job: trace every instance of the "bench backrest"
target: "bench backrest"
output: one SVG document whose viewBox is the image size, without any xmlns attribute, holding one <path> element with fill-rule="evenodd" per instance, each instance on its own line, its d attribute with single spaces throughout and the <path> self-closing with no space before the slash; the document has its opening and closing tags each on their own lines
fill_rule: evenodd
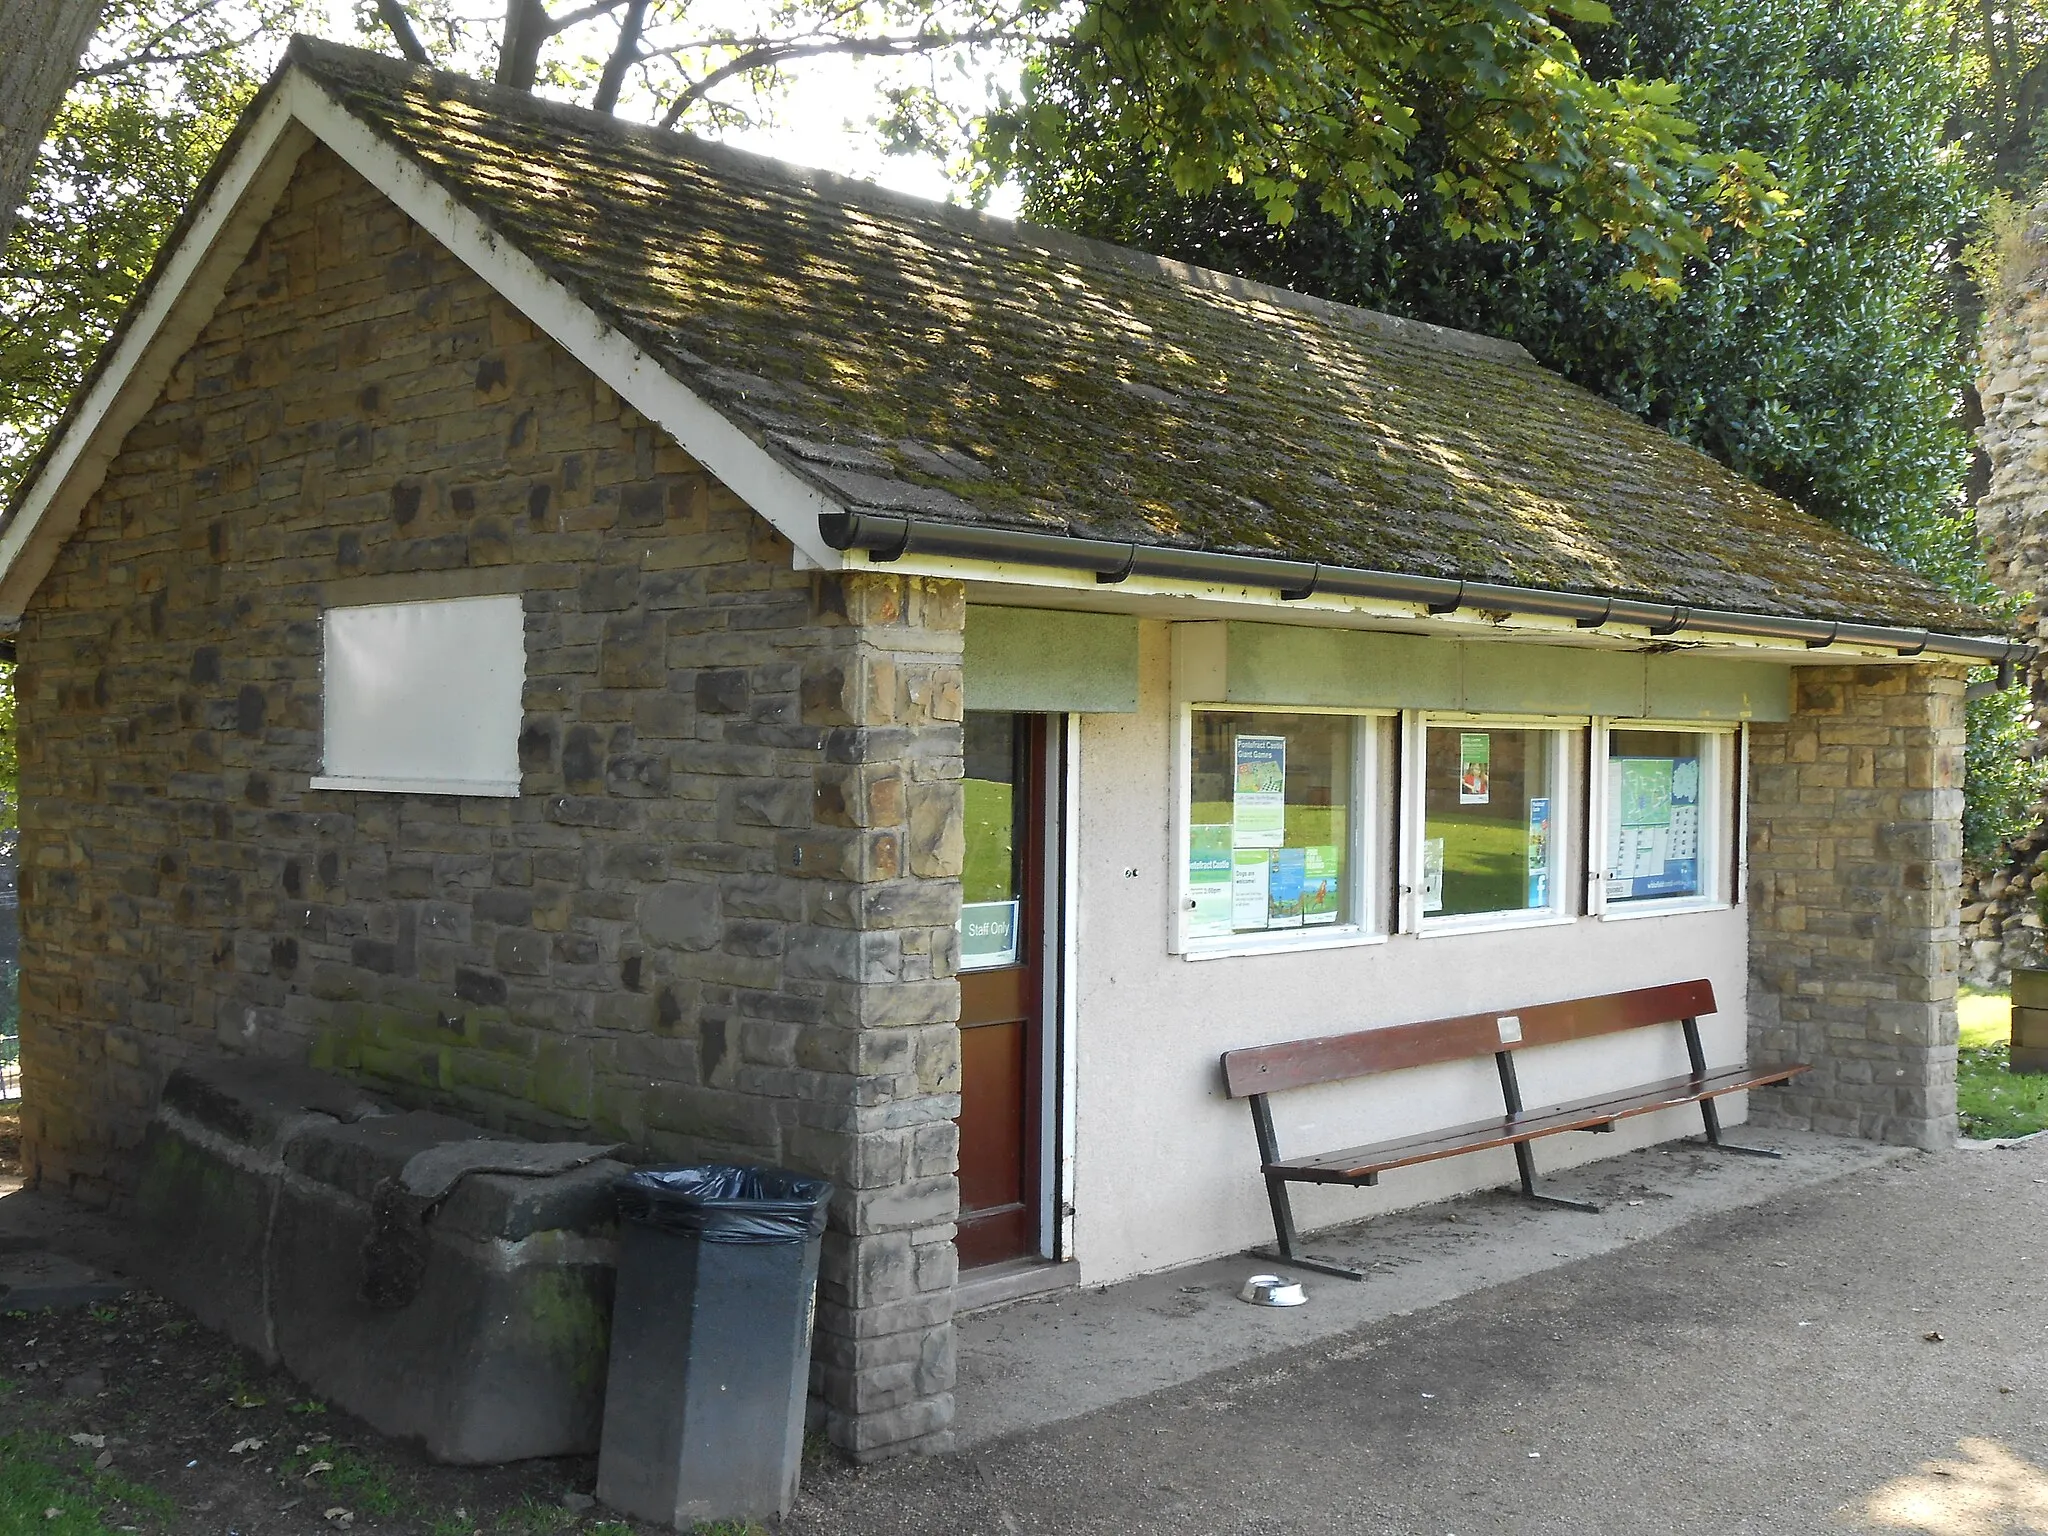
<svg viewBox="0 0 2048 1536">
<path fill-rule="evenodd" d="M 1491 1056 L 1506 1050 L 1554 1044 L 1706 1015 L 1716 1011 L 1712 987 L 1707 979 L 1694 980 L 1597 996 L 1236 1050 L 1223 1054 L 1222 1064 L 1229 1096 L 1240 1098 L 1407 1068 Z"/>
</svg>

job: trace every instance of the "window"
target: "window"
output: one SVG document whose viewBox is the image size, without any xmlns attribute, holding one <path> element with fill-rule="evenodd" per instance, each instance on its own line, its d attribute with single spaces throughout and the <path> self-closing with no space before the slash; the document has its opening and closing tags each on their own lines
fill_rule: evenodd
<svg viewBox="0 0 2048 1536">
<path fill-rule="evenodd" d="M 1568 911 L 1564 888 L 1566 732 L 1556 728 L 1484 721 L 1430 721 L 1421 721 L 1421 748 L 1410 758 L 1420 779 L 1410 805 L 1419 804 L 1419 815 L 1412 815 L 1409 884 L 1420 930 L 1551 919 Z"/>
<path fill-rule="evenodd" d="M 1018 792 L 1030 779 L 1022 754 L 1029 749 L 1029 731 L 1020 729 L 1016 714 L 970 710 L 964 714 L 964 846 L 960 970 L 972 970 L 1019 964 L 1022 940 L 1023 856 L 1028 839 L 1022 822 L 1028 810 L 1028 796 Z"/>
<path fill-rule="evenodd" d="M 1295 945 L 1337 938 L 1354 942 L 1368 929 L 1374 904 L 1361 857 L 1369 837 L 1371 765 L 1380 731 L 1373 716 L 1196 709 L 1190 712 L 1181 939 L 1187 952 Z"/>
<path fill-rule="evenodd" d="M 525 652 L 522 600 L 510 595 L 331 608 L 323 617 L 323 758 L 312 788 L 504 796 L 519 794 L 518 738 L 521 726 Z"/>
<path fill-rule="evenodd" d="M 1613 727 L 1597 733 L 1604 742 L 1600 823 L 1603 829 L 1598 905 L 1610 914 L 1724 902 L 1722 846 L 1728 835 L 1732 734 L 1698 729 Z"/>
</svg>

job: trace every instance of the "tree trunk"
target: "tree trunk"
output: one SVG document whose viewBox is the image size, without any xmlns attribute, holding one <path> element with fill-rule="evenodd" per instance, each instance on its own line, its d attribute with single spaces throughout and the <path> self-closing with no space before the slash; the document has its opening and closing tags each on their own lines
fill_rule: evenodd
<svg viewBox="0 0 2048 1536">
<path fill-rule="evenodd" d="M 39 147 L 77 74 L 80 57 L 98 21 L 104 0 L 0 0 L 0 255 L 5 252 L 18 207 L 26 198 L 33 180 Z"/>
</svg>

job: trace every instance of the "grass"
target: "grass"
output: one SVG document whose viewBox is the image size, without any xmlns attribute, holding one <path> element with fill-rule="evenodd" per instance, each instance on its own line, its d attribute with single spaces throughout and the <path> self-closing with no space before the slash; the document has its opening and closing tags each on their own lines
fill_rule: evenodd
<svg viewBox="0 0 2048 1536">
<path fill-rule="evenodd" d="M 0 1434 L 0 1532 L 39 1532 L 44 1536 L 114 1536 L 114 1530 L 154 1529 L 176 1512 L 169 1499 L 113 1473 L 96 1471 L 54 1436 L 39 1434 Z"/>
<path fill-rule="evenodd" d="M 386 1517 L 396 1514 L 401 1507 L 399 1498 L 390 1487 L 385 1470 L 370 1459 L 347 1449 L 323 1445 L 292 1454 L 284 1463 L 287 1474 L 301 1478 L 307 1486 L 317 1488 L 323 1498 L 373 1516 Z"/>
<path fill-rule="evenodd" d="M 1985 1140 L 2025 1135 L 2048 1128 L 2048 1074 L 2013 1075 L 2009 1070 L 2010 998 L 2003 994 L 1964 992 L 1958 1002 L 1959 1041 L 1957 1079 L 1959 1123 L 1962 1134 L 1970 1139 Z"/>
</svg>

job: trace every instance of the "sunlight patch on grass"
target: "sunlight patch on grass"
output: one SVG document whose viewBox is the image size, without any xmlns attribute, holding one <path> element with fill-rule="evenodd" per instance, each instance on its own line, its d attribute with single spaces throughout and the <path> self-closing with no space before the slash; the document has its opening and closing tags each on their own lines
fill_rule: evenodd
<svg viewBox="0 0 2048 1536">
<path fill-rule="evenodd" d="M 1981 1048 L 2009 1042 L 2011 1019 L 2011 1002 L 2009 994 L 1965 990 L 1958 995 L 1957 1006 L 1960 1045 L 1966 1048 Z"/>
</svg>

